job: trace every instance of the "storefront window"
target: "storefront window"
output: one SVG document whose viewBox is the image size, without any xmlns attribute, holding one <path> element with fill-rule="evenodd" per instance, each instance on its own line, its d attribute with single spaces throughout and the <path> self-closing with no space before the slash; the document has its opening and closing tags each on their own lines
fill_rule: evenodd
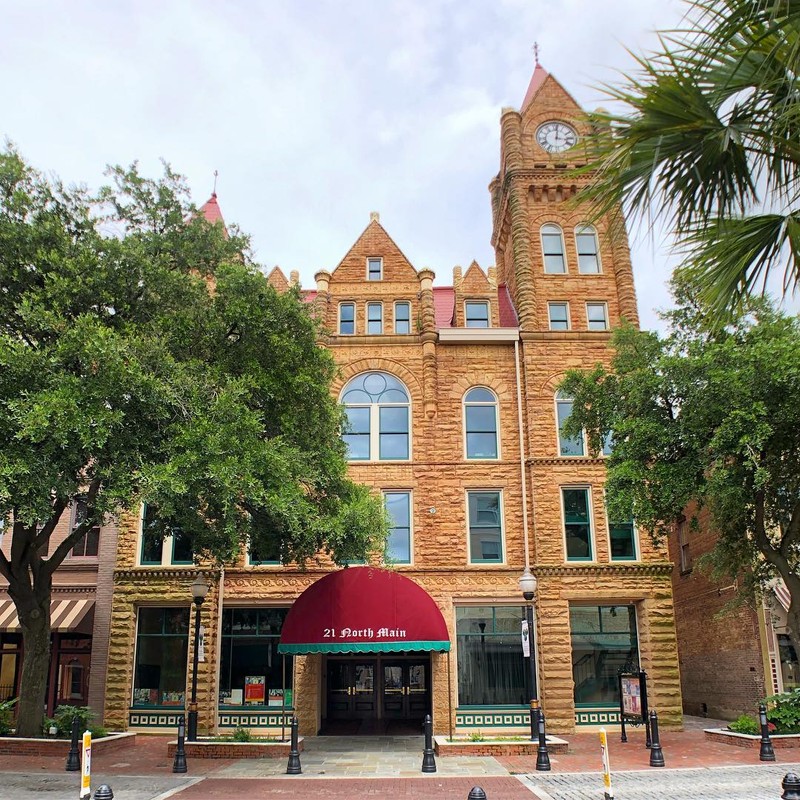
<svg viewBox="0 0 800 800">
<path fill-rule="evenodd" d="M 223 611 L 223 619 L 221 651 L 220 692 L 219 699 L 220 705 L 292 707 L 292 656 L 280 656 L 277 651 L 281 629 L 288 612 L 286 608 L 262 608 L 258 609 L 230 608 Z"/>
<path fill-rule="evenodd" d="M 530 693 L 527 683 L 527 663 L 523 656 L 521 640 L 521 623 L 524 613 L 523 608 L 516 606 L 502 607 L 462 607 L 456 609 L 458 689 L 458 701 L 460 705 L 527 705 Z"/>
<path fill-rule="evenodd" d="M 570 621 L 575 704 L 614 705 L 619 704 L 618 672 L 627 662 L 638 662 L 638 645 L 635 610 L 634 606 L 619 605 L 615 606 L 570 606 Z"/>
<path fill-rule="evenodd" d="M 784 691 L 794 690 L 800 686 L 800 670 L 798 667 L 798 658 L 794 646 L 792 645 L 790 637 L 786 634 L 777 634 L 778 641 L 782 682 Z"/>
<path fill-rule="evenodd" d="M 138 624 L 133 701 L 133 706 L 183 706 L 187 675 L 189 612 L 188 608 L 140 608 L 138 614 Z"/>
<path fill-rule="evenodd" d="M 16 685 L 19 668 L 21 664 L 21 653 L 22 639 L 21 634 L 13 633 L 0 633 L 0 703 L 17 696 Z"/>
</svg>

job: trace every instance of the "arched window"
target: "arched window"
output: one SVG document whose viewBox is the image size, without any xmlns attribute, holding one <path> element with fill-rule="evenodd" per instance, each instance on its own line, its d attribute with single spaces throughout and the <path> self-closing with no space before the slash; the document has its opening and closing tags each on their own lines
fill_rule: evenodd
<svg viewBox="0 0 800 800">
<path fill-rule="evenodd" d="M 464 415 L 466 450 L 466 458 L 471 459 L 498 459 L 498 437 L 497 400 L 493 393 L 486 388 L 476 387 L 468 391 L 464 399 Z"/>
<path fill-rule="evenodd" d="M 583 274 L 596 274 L 601 272 L 597 234 L 595 228 L 589 225 L 581 225 L 575 228 L 576 245 L 578 256 L 579 273 Z"/>
<path fill-rule="evenodd" d="M 348 459 L 355 461 L 388 460 L 408 460 L 410 456 L 410 402 L 407 390 L 397 378 L 383 372 L 370 372 L 358 376 L 349 382 L 342 391 L 340 401 L 345 407 L 348 425 L 343 437 L 348 449 Z"/>
<path fill-rule="evenodd" d="M 564 252 L 564 242 L 561 228 L 557 225 L 553 224 L 545 224 L 540 229 L 541 236 L 545 274 L 561 274 L 566 273 L 566 262 Z"/>
<path fill-rule="evenodd" d="M 584 456 L 585 452 L 584 436 L 582 431 L 578 436 L 570 437 L 566 437 L 562 431 L 564 424 L 571 414 L 573 407 L 573 400 L 565 396 L 562 392 L 556 393 L 556 406 L 559 448 L 559 455 L 564 456 Z"/>
</svg>

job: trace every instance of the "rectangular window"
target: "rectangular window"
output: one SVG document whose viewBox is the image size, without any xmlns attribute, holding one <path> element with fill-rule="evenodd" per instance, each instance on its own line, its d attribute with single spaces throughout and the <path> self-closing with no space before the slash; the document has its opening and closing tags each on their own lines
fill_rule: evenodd
<svg viewBox="0 0 800 800">
<path fill-rule="evenodd" d="M 612 561 L 626 561 L 636 560 L 636 549 L 635 528 L 632 520 L 627 522 L 609 522 L 610 552 Z"/>
<path fill-rule="evenodd" d="M 345 411 L 347 419 L 347 427 L 343 437 L 348 450 L 347 460 L 369 460 L 370 456 L 370 407 L 347 407 Z"/>
<path fill-rule="evenodd" d="M 489 328 L 489 306 L 488 302 L 482 301 L 467 301 L 465 304 L 465 311 L 466 327 L 471 328 Z"/>
<path fill-rule="evenodd" d="M 187 674 L 188 636 L 190 608 L 173 608 L 143 607 L 138 610 L 136 653 L 134 676 L 133 707 L 162 706 L 183 708 Z"/>
<path fill-rule="evenodd" d="M 618 671 L 629 662 L 638 662 L 638 641 L 635 609 L 633 605 L 601 606 L 585 606 L 571 605 L 570 610 L 570 627 L 574 689 L 574 700 L 577 705 L 597 705 L 619 707 Z"/>
<path fill-rule="evenodd" d="M 588 328 L 591 331 L 603 331 L 608 330 L 608 322 L 607 307 L 606 303 L 601 302 L 597 303 L 586 303 L 587 312 Z"/>
<path fill-rule="evenodd" d="M 75 544 L 70 554 L 70 558 L 91 557 L 96 557 L 98 554 L 100 530 L 100 525 L 94 525 L 87 531 L 82 539 Z M 76 529 L 86 519 L 87 507 L 86 503 L 81 500 L 75 501 L 72 530 Z"/>
<path fill-rule="evenodd" d="M 566 557 L 568 561 L 593 561 L 593 556 L 591 522 L 590 517 L 589 490 L 585 488 L 571 488 L 562 490 L 565 531 Z"/>
<path fill-rule="evenodd" d="M 569 330 L 569 308 L 568 303 L 564 302 L 548 302 L 549 322 L 549 330 Z"/>
<path fill-rule="evenodd" d="M 339 306 L 339 335 L 353 335 L 355 332 L 355 305 L 352 303 L 341 303 Z"/>
<path fill-rule="evenodd" d="M 367 334 L 382 334 L 382 304 L 378 303 L 367 303 Z"/>
<path fill-rule="evenodd" d="M 379 414 L 379 459 L 384 460 L 409 459 L 408 407 L 401 407 L 383 406 L 378 408 Z"/>
<path fill-rule="evenodd" d="M 562 274 L 566 273 L 566 264 L 564 256 L 564 247 L 561 229 L 553 225 L 544 225 L 541 230 L 541 234 L 545 271 L 548 274 Z"/>
<path fill-rule="evenodd" d="M 368 258 L 367 263 L 367 276 L 369 281 L 378 281 L 382 279 L 382 258 Z"/>
<path fill-rule="evenodd" d="M 680 572 L 683 574 L 691 572 L 692 568 L 692 559 L 689 540 L 689 528 L 686 520 L 681 520 L 677 525 L 677 529 L 680 558 Z"/>
<path fill-rule="evenodd" d="M 280 542 L 279 537 L 272 528 L 262 519 L 254 518 L 252 524 L 252 531 L 248 545 L 248 565 L 281 565 Z"/>
<path fill-rule="evenodd" d="M 584 456 L 585 452 L 585 445 L 583 431 L 580 435 L 572 437 L 566 437 L 562 432 L 564 424 L 571 414 L 573 407 L 573 403 L 572 399 L 557 398 L 556 402 L 559 446 L 559 454 L 562 456 Z"/>
<path fill-rule="evenodd" d="M 268 708 L 274 712 L 284 707 L 291 709 L 293 705 L 292 683 L 293 665 L 291 656 L 285 658 L 277 653 L 281 630 L 289 609 L 287 608 L 225 608 L 222 613 L 222 631 L 220 655 L 221 662 L 219 692 L 219 703 L 221 708 Z"/>
<path fill-rule="evenodd" d="M 469 532 L 469 563 L 502 563 L 504 559 L 501 505 L 501 492 L 493 491 L 491 492 L 468 492 Z"/>
<path fill-rule="evenodd" d="M 146 503 L 143 508 L 140 559 L 140 565 L 159 566 L 192 564 L 194 560 L 191 538 L 177 527 L 167 528 L 167 534 L 164 533 L 164 526 L 158 526 L 157 508 L 153 505 Z"/>
<path fill-rule="evenodd" d="M 411 496 L 409 492 L 388 492 L 383 493 L 384 499 L 390 522 L 390 528 L 387 546 L 387 557 L 392 563 L 401 564 L 411 564 Z"/>
<path fill-rule="evenodd" d="M 598 274 L 600 271 L 600 262 L 598 252 L 598 247 L 597 236 L 593 228 L 587 227 L 576 229 L 576 241 L 580 274 Z"/>
<path fill-rule="evenodd" d="M 456 608 L 458 702 L 459 706 L 527 706 L 531 696 L 526 659 L 522 656 L 521 625 L 525 613 L 521 606 L 470 606 Z"/>
<path fill-rule="evenodd" d="M 410 327 L 410 303 L 406 302 L 397 302 L 395 305 L 395 334 L 408 334 L 411 332 Z"/>
</svg>

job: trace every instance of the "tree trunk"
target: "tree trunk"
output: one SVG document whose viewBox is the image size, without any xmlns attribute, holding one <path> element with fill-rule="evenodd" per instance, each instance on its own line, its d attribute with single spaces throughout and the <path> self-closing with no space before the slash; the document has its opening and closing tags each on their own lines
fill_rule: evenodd
<svg viewBox="0 0 800 800">
<path fill-rule="evenodd" d="M 51 631 L 50 608 L 50 580 L 47 585 L 15 599 L 23 635 L 24 654 L 21 679 L 16 730 L 18 737 L 41 737 L 45 708 L 48 671 L 50 660 L 50 637 Z"/>
</svg>

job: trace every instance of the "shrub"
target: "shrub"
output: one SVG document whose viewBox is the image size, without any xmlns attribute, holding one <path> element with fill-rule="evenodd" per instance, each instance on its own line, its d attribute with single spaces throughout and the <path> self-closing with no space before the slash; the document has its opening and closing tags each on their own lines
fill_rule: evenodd
<svg viewBox="0 0 800 800">
<path fill-rule="evenodd" d="M 9 734 L 14 726 L 13 706 L 17 701 L 17 697 L 6 701 L 0 702 L 0 735 L 5 735 Z"/>
<path fill-rule="evenodd" d="M 91 719 L 94 713 L 87 707 L 81 707 L 75 706 L 64 705 L 58 706 L 54 714 L 54 720 L 58 730 L 58 736 L 67 737 L 71 736 L 73 719 L 79 719 L 79 731 L 82 733 L 91 727 Z"/>
<path fill-rule="evenodd" d="M 232 738 L 234 742 L 249 742 L 252 740 L 252 736 L 251 732 L 248 728 L 241 726 L 237 726 L 233 733 Z"/>
<path fill-rule="evenodd" d="M 769 697 L 764 700 L 772 706 L 767 713 L 767 720 L 775 725 L 775 732 L 779 734 L 787 734 L 800 733 L 800 688 Z"/>
<path fill-rule="evenodd" d="M 734 732 L 743 734 L 756 735 L 760 734 L 760 723 L 753 717 L 747 714 L 743 714 L 728 725 L 728 729 Z"/>
<path fill-rule="evenodd" d="M 475 742 L 482 742 L 486 739 L 480 731 L 476 731 L 471 733 L 469 737 L 470 741 Z"/>
</svg>

